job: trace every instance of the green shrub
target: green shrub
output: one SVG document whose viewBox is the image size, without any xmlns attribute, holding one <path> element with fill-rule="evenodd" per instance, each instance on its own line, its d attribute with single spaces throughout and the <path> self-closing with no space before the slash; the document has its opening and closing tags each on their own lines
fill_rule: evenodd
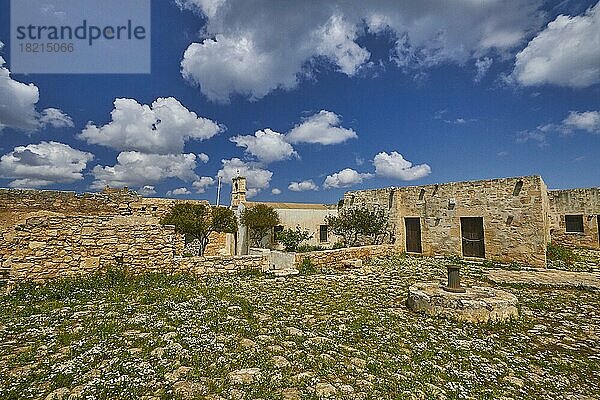
<svg viewBox="0 0 600 400">
<path fill-rule="evenodd" d="M 304 230 L 297 226 L 296 229 L 286 229 L 276 234 L 276 240 L 283 244 L 285 251 L 292 252 L 296 252 L 301 242 L 309 240 L 313 237 L 306 228 Z"/>
<path fill-rule="evenodd" d="M 314 265 L 310 259 L 311 258 L 304 258 L 301 263 L 299 267 L 299 271 L 301 275 L 315 274 L 319 272 L 318 268 Z"/>
<path fill-rule="evenodd" d="M 443 257 L 449 262 L 455 264 L 464 264 L 464 262 L 459 255 L 453 254 L 449 255 Z"/>
<path fill-rule="evenodd" d="M 237 275 L 243 277 L 250 277 L 248 278 L 257 277 L 261 277 L 264 275 L 262 271 L 258 269 L 254 268 L 244 268 L 246 269 L 241 269 L 237 271 Z"/>
<path fill-rule="evenodd" d="M 568 266 L 580 260 L 579 256 L 570 249 L 560 245 L 550 243 L 547 245 L 547 249 L 546 253 L 548 261 L 559 261 L 564 262 Z"/>
<path fill-rule="evenodd" d="M 507 267 L 508 270 L 512 270 L 517 271 L 522 269 L 522 268 L 521 264 L 515 262 L 511 262 Z"/>
</svg>

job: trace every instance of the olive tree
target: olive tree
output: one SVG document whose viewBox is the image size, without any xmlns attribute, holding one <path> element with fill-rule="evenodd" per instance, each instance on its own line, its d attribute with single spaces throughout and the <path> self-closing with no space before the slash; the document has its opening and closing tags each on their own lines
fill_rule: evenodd
<svg viewBox="0 0 600 400">
<path fill-rule="evenodd" d="M 232 210 L 224 207 L 212 207 L 207 204 L 181 203 L 173 206 L 169 213 L 161 218 L 160 223 L 164 225 L 174 225 L 176 232 L 198 240 L 200 244 L 199 251 L 199 255 L 203 255 L 209 241 L 209 237 L 212 232 L 234 233 L 237 229 L 237 220 Z"/>
<path fill-rule="evenodd" d="M 297 250 L 299 244 L 304 241 L 309 240 L 313 237 L 308 230 L 303 230 L 298 226 L 295 230 L 291 229 L 286 229 L 276 234 L 276 240 L 282 243 L 284 247 L 285 251 L 294 252 Z"/>
<path fill-rule="evenodd" d="M 249 228 L 250 240 L 254 247 L 262 247 L 262 240 L 272 231 L 274 227 L 280 224 L 280 219 L 276 210 L 269 206 L 262 204 L 256 204 L 243 210 L 241 214 L 240 220 L 242 224 Z"/>
<path fill-rule="evenodd" d="M 361 208 L 351 208 L 341 209 L 337 217 L 330 215 L 325 218 L 326 223 L 334 234 L 341 236 L 346 247 L 357 246 L 361 241 L 365 241 L 369 244 L 379 244 L 387 232 L 387 220 L 383 211 L 378 209 L 373 210 L 363 207 Z"/>
</svg>

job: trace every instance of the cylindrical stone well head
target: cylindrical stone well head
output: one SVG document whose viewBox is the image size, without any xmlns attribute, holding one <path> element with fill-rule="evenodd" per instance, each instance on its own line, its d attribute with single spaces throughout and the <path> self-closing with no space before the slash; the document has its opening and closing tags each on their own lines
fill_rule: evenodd
<svg viewBox="0 0 600 400">
<path fill-rule="evenodd" d="M 464 293 L 466 290 L 460 286 L 460 272 L 461 266 L 457 264 L 452 264 L 447 266 L 448 276 L 448 284 L 444 289 L 451 292 L 460 293 Z"/>
</svg>

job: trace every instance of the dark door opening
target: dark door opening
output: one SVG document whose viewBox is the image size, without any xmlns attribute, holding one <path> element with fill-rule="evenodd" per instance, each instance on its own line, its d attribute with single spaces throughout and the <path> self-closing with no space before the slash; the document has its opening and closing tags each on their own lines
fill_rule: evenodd
<svg viewBox="0 0 600 400">
<path fill-rule="evenodd" d="M 461 223 L 462 247 L 463 256 L 470 257 L 485 258 L 485 249 L 484 238 L 483 221 L 483 217 L 461 217 Z"/>
<path fill-rule="evenodd" d="M 600 215 L 597 215 L 597 219 L 598 231 L 598 242 L 600 246 Z"/>
<path fill-rule="evenodd" d="M 405 218 L 406 238 L 406 251 L 414 253 L 422 253 L 421 236 L 420 218 L 416 218 Z"/>
</svg>

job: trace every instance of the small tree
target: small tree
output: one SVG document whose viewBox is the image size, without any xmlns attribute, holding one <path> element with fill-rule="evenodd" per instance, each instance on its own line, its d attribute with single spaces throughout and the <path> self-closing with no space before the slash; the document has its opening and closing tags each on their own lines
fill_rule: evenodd
<svg viewBox="0 0 600 400">
<path fill-rule="evenodd" d="M 362 209 L 367 211 L 367 215 L 362 215 L 360 219 L 362 222 L 361 233 L 367 240 L 369 244 L 381 244 L 387 233 L 388 225 L 388 221 L 383 210 L 378 208 L 371 211 L 364 209 Z"/>
<path fill-rule="evenodd" d="M 327 216 L 325 219 L 326 224 L 330 227 L 333 233 L 343 238 L 344 244 L 348 247 L 357 245 L 360 239 L 365 239 L 370 244 L 378 244 L 386 234 L 387 226 L 387 220 L 382 210 L 372 210 L 365 207 L 361 208 L 356 208 L 342 209 L 337 216 Z"/>
<path fill-rule="evenodd" d="M 199 255 L 203 255 L 209 241 L 209 237 L 212 232 L 219 232 L 234 233 L 237 229 L 237 221 L 235 215 L 232 210 L 222 207 L 212 207 L 206 204 L 181 203 L 174 205 L 170 212 L 161 218 L 160 223 L 164 225 L 174 225 L 176 232 L 193 238 L 198 240 L 200 244 Z"/>
<path fill-rule="evenodd" d="M 308 230 L 302 230 L 299 226 L 294 230 L 290 229 L 286 229 L 276 234 L 276 240 L 282 243 L 284 246 L 285 251 L 294 252 L 297 250 L 299 244 L 304 241 L 309 240 L 313 237 Z"/>
<path fill-rule="evenodd" d="M 237 230 L 238 222 L 235 214 L 230 208 L 217 206 L 212 208 L 212 227 L 214 232 L 235 233 Z"/>
<path fill-rule="evenodd" d="M 247 226 L 250 230 L 250 239 L 254 247 L 261 247 L 263 238 L 268 235 L 274 227 L 280 224 L 279 214 L 273 208 L 263 204 L 257 204 L 250 208 L 245 208 L 242 212 L 240 220 L 243 225 Z"/>
</svg>

